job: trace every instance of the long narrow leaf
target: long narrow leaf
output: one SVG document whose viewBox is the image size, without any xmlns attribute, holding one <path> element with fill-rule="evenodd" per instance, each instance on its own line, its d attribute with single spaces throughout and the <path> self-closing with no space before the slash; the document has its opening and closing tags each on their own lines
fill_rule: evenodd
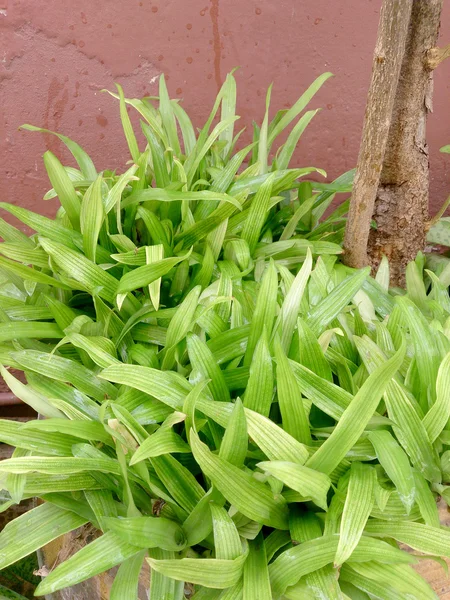
<svg viewBox="0 0 450 600">
<path fill-rule="evenodd" d="M 349 406 L 345 411 L 333 432 L 320 448 L 309 460 L 306 466 L 328 474 L 333 471 L 357 441 L 377 406 L 388 382 L 395 374 L 403 361 L 405 349 L 404 344 L 395 355 L 381 367 L 377 368 L 369 377 L 360 389 Z"/>
<path fill-rule="evenodd" d="M 43 504 L 20 516 L 9 523 L 0 534 L 0 549 L 1 553 L 0 568 L 3 569 L 35 551 L 60 536 L 83 525 L 85 520 L 71 511 L 67 511 L 50 504 Z"/>
<path fill-rule="evenodd" d="M 348 560 L 359 541 L 371 511 L 374 502 L 375 472 L 373 468 L 360 463 L 353 463 L 350 472 L 349 485 L 341 522 L 339 542 L 335 558 L 335 564 L 340 565 Z"/>
<path fill-rule="evenodd" d="M 220 492 L 241 512 L 250 518 L 266 525 L 283 529 L 287 529 L 287 508 L 283 501 L 275 498 L 268 487 L 255 479 L 250 475 L 211 453 L 195 434 L 191 432 L 190 438 L 194 456 L 204 472 L 211 480 Z"/>
</svg>

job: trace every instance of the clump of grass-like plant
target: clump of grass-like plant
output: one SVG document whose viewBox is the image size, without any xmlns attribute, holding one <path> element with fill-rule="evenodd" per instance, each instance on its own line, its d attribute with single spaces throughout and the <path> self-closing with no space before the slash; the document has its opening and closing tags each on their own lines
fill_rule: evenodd
<svg viewBox="0 0 450 600">
<path fill-rule="evenodd" d="M 123 173 L 97 172 L 89 156 L 75 143 L 62 135 L 79 168 L 64 167 L 50 151 L 43 156 L 52 187 L 45 197 L 58 197 L 62 207 L 54 221 L 9 203 L 0 206 L 37 233 L 30 236 L 1 220 L 0 271 L 0 358 L 2 375 L 14 393 L 46 418 L 25 423 L 0 419 L 0 440 L 16 447 L 13 457 L 0 463 L 4 508 L 34 496 L 45 502 L 8 525 L 0 535 L 0 568 L 6 567 L 63 534 L 89 523 L 100 531 L 99 537 L 54 569 L 37 588 L 37 595 L 51 594 L 120 564 L 110 595 L 111 600 L 135 600 L 140 570 L 145 559 L 151 564 L 150 599 L 251 600 L 326 598 L 437 598 L 412 567 L 419 559 L 392 543 L 393 539 L 428 555 L 450 556 L 450 532 L 439 524 L 436 495 L 446 496 L 449 476 L 450 356 L 449 299 L 437 276 L 425 289 L 422 257 L 408 267 L 406 292 L 389 293 L 389 267 L 384 261 L 374 280 L 366 269 L 354 271 L 338 263 L 347 203 L 322 219 L 335 193 L 350 190 L 352 172 L 327 185 L 300 179 L 319 169 L 290 167 L 292 155 L 303 130 L 317 111 L 301 112 L 330 74 L 321 75 L 292 107 L 269 120 L 269 105 L 251 144 L 238 151 L 234 132 L 236 91 L 233 74 L 228 75 L 205 126 L 197 133 L 179 103 L 170 99 L 162 76 L 158 101 L 126 99 L 118 87 L 121 117 L 132 160 Z M 136 140 L 125 105 L 139 110 L 145 146 Z M 25 371 L 27 385 L 14 378 L 6 366 Z M 285 144 L 275 151 L 277 137 L 292 125 Z"/>
</svg>

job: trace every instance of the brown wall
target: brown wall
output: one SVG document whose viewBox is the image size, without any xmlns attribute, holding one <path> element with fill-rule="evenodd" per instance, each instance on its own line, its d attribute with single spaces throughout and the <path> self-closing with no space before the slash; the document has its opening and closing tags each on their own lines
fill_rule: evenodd
<svg viewBox="0 0 450 600">
<path fill-rule="evenodd" d="M 93 157 L 98 169 L 123 167 L 128 157 L 121 130 L 117 102 L 99 91 L 103 88 L 113 89 L 114 80 L 122 84 L 128 97 L 158 93 L 156 80 L 161 71 L 166 74 L 171 94 L 180 97 L 197 124 L 203 123 L 223 77 L 233 66 L 242 66 L 237 74 L 241 123 L 249 125 L 252 119 L 261 121 L 266 87 L 274 81 L 273 109 L 289 106 L 315 77 L 328 69 L 337 76 L 328 81 L 311 105 L 324 107 L 304 136 L 296 157 L 299 165 L 324 167 L 332 178 L 355 165 L 381 0 L 4 0 L 0 0 L 0 100 L 3 116 L 0 122 L 1 161 L 0 166 L 1 198 L 51 215 L 55 209 L 55 201 L 43 202 L 42 197 L 49 186 L 40 157 L 47 147 L 67 159 L 61 143 L 47 135 L 18 131 L 18 126 L 26 122 L 62 132 L 77 140 Z M 432 178 L 432 205 L 436 209 L 450 191 L 450 156 L 438 154 L 439 147 L 450 142 L 449 82 L 450 60 L 439 67 L 435 79 L 435 111 L 429 120 Z M 450 2 L 445 2 L 442 24 L 442 44 L 450 41 Z"/>
</svg>

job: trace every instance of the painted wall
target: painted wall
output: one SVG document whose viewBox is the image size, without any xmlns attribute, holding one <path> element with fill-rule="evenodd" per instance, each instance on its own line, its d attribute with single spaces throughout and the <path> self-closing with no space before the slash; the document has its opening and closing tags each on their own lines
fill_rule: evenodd
<svg viewBox="0 0 450 600">
<path fill-rule="evenodd" d="M 242 66 L 237 73 L 239 96 L 238 112 L 243 125 L 262 119 L 265 91 L 270 82 L 274 83 L 272 108 L 289 107 L 316 76 L 328 70 L 335 74 L 313 101 L 311 107 L 323 107 L 303 137 L 295 159 L 298 165 L 324 167 L 332 178 L 355 165 L 359 143 L 381 0 L 4 0 L 0 0 L 0 104 L 3 115 L 0 121 L 1 162 L 0 167 L 1 198 L 46 214 L 54 214 L 56 201 L 43 202 L 42 197 L 49 186 L 40 156 L 48 148 L 70 163 L 62 143 L 51 136 L 18 131 L 19 125 L 26 122 L 62 132 L 76 140 L 92 155 L 98 169 L 111 168 L 123 169 L 128 156 L 120 125 L 117 102 L 100 90 L 113 88 L 114 80 L 122 84 L 128 97 L 157 93 L 157 76 L 164 71 L 172 95 L 180 97 L 198 126 L 203 122 L 225 74 L 236 65 Z M 434 113 L 429 120 L 429 142 L 431 150 L 432 206 L 438 207 L 450 191 L 450 157 L 438 153 L 439 146 L 450 143 L 450 113 L 449 108 L 450 60 L 436 71 Z M 450 42 L 450 2 L 445 2 L 442 24 L 442 44 Z"/>
</svg>

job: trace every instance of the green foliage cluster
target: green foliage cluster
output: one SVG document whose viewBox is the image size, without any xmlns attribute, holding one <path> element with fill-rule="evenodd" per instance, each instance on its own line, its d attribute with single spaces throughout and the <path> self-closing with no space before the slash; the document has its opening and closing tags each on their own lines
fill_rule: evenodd
<svg viewBox="0 0 450 600">
<path fill-rule="evenodd" d="M 89 156 L 73 141 L 57 133 L 74 156 L 79 168 L 64 167 L 50 151 L 43 156 L 52 187 L 45 198 L 59 197 L 61 207 L 54 221 L 5 202 L 0 206 L 37 233 L 28 237 L 4 220 L 0 221 L 0 363 L 25 371 L 26 385 L 1 366 L 1 373 L 13 392 L 45 418 L 24 423 L 0 419 L 0 440 L 16 447 L 13 457 L 0 463 L 3 509 L 33 496 L 45 502 L 8 525 L 0 535 L 0 568 L 6 567 L 63 534 L 89 522 L 102 534 L 51 572 L 38 587 L 37 595 L 50 594 L 119 565 L 110 600 L 135 600 L 141 566 L 146 559 L 151 567 L 150 600 L 390 599 L 431 599 L 437 596 L 412 567 L 420 558 L 399 548 L 394 540 L 433 557 L 450 555 L 450 530 L 440 526 L 435 496 L 447 497 L 450 472 L 450 301 L 443 280 L 429 272 L 430 287 L 425 288 L 423 257 L 408 266 L 406 292 L 389 292 L 389 267 L 384 260 L 375 279 L 366 270 L 354 271 L 339 264 L 346 203 L 323 219 L 335 193 L 350 190 L 352 172 L 329 184 L 298 181 L 319 169 L 288 167 L 299 138 L 317 111 L 302 112 L 330 74 L 320 76 L 292 107 L 269 120 L 270 89 L 261 127 L 254 126 L 252 144 L 236 150 L 236 83 L 230 73 L 203 128 L 197 132 L 178 102 L 170 99 L 162 76 L 158 98 L 126 99 L 118 87 L 121 119 L 133 162 L 124 173 L 97 172 Z M 142 152 L 131 125 L 127 104 L 139 111 L 146 143 Z M 287 140 L 275 153 L 275 141 L 284 132 Z"/>
</svg>

